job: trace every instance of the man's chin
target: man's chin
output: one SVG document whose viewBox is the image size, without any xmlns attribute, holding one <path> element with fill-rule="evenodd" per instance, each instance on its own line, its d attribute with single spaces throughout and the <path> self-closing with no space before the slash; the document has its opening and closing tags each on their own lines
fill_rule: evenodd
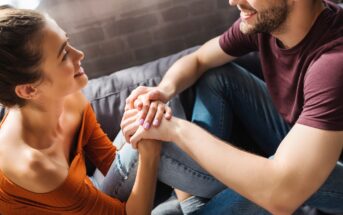
<svg viewBox="0 0 343 215">
<path fill-rule="evenodd" d="M 242 21 L 240 24 L 240 31 L 244 34 L 251 34 L 255 32 L 254 27 L 254 26 L 248 24 Z"/>
</svg>

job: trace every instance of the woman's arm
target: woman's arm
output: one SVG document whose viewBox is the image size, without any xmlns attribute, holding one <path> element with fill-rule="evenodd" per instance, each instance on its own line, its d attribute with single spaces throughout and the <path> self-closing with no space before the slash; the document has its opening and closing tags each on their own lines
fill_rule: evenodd
<svg viewBox="0 0 343 215">
<path fill-rule="evenodd" d="M 138 143 L 133 147 L 138 148 L 139 156 L 138 168 L 136 177 L 134 185 L 126 205 L 127 214 L 151 214 L 152 205 L 154 198 L 158 166 L 159 166 L 161 143 L 155 140 L 143 140 Z M 138 128 L 139 110 L 133 109 L 125 112 L 122 120 L 121 125 L 127 129 L 129 133 L 133 134 Z"/>
<path fill-rule="evenodd" d="M 139 156 L 139 160 L 137 174 L 135 182 L 133 188 L 126 205 L 126 211 L 128 215 L 146 215 L 151 214 L 155 191 L 156 185 L 157 176 L 157 172 L 159 164 L 160 156 L 161 145 L 159 141 L 149 140 L 142 140 L 138 145 Z"/>
</svg>

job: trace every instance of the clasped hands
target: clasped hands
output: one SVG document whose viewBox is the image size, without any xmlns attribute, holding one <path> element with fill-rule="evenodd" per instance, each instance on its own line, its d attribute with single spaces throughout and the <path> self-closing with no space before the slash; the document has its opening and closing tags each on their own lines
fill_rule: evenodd
<svg viewBox="0 0 343 215">
<path fill-rule="evenodd" d="M 136 88 L 126 100 L 125 111 L 121 123 L 121 128 L 124 136 L 127 143 L 131 143 L 133 148 L 138 148 L 140 140 L 144 140 L 148 139 L 151 140 L 170 141 L 171 139 L 169 129 L 171 129 L 170 120 L 172 117 L 172 111 L 170 107 L 165 104 L 167 100 L 163 93 L 158 90 L 157 87 L 147 87 L 141 86 Z"/>
</svg>

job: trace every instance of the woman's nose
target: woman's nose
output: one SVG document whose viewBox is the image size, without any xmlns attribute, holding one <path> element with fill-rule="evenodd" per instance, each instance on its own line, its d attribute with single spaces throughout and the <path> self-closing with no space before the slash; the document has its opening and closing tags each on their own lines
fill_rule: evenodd
<svg viewBox="0 0 343 215">
<path fill-rule="evenodd" d="M 80 60 L 83 60 L 85 56 L 83 51 L 79 50 L 78 51 L 80 55 Z"/>
<path fill-rule="evenodd" d="M 74 48 L 76 56 L 75 58 L 80 61 L 84 59 L 85 55 L 84 56 L 84 52 L 82 52 L 82 51 L 75 48 Z"/>
<path fill-rule="evenodd" d="M 232 6 L 234 6 L 238 4 L 239 0 L 229 0 L 229 4 Z"/>
</svg>

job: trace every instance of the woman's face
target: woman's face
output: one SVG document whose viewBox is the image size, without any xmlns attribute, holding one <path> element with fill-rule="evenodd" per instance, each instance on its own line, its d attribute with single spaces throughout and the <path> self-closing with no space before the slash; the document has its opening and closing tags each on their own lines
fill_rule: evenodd
<svg viewBox="0 0 343 215">
<path fill-rule="evenodd" d="M 70 45 L 66 33 L 59 27 L 55 21 L 48 17 L 47 18 L 46 25 L 42 32 L 43 33 L 42 46 L 43 60 L 40 68 L 42 71 L 42 79 L 37 87 L 39 94 L 44 95 L 52 99 L 58 99 L 82 89 L 87 83 L 88 79 L 81 65 L 81 61 L 84 57 L 84 54 Z"/>
</svg>

